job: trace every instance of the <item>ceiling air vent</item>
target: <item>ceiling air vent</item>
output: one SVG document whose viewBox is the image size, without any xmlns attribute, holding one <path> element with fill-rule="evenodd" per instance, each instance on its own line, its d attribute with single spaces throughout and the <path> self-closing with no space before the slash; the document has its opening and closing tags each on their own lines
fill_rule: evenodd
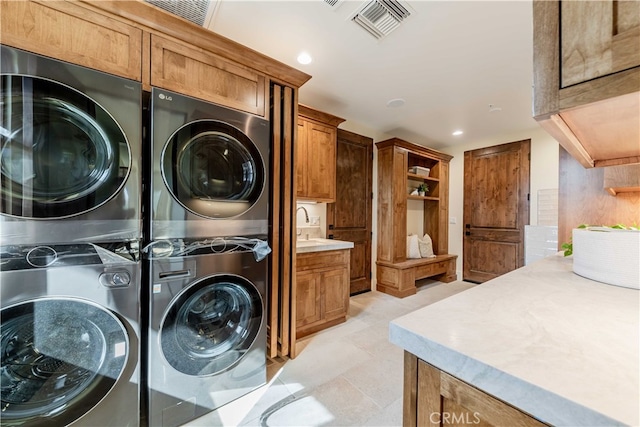
<svg viewBox="0 0 640 427">
<path fill-rule="evenodd" d="M 401 22 L 411 15 L 409 9 L 396 0 L 372 0 L 364 5 L 355 15 L 351 20 L 359 25 L 377 39 L 381 39 L 399 26 Z"/>
<path fill-rule="evenodd" d="M 146 0 L 147 2 L 163 9 L 173 14 L 188 20 L 203 27 L 206 22 L 210 6 L 212 9 L 214 4 L 209 0 Z"/>
<path fill-rule="evenodd" d="M 324 0 L 325 3 L 332 7 L 334 7 L 338 4 L 340 0 Z"/>
</svg>

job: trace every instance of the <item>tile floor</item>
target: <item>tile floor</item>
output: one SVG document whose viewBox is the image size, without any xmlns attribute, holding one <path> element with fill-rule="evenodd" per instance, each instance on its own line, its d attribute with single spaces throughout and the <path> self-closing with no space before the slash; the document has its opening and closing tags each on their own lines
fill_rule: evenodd
<svg viewBox="0 0 640 427">
<path fill-rule="evenodd" d="M 216 425 L 235 426 L 346 426 L 401 426 L 402 402 L 403 350 L 388 342 L 388 325 L 390 320 L 475 286 L 470 283 L 459 281 L 446 284 L 434 281 L 423 280 L 416 295 L 401 299 L 374 291 L 352 297 L 350 301 L 350 312 L 346 322 L 302 339 L 298 342 L 299 356 L 293 359 L 271 364 L 269 368 L 269 384 L 215 411 L 187 424 L 194 427 L 208 427 Z"/>
</svg>

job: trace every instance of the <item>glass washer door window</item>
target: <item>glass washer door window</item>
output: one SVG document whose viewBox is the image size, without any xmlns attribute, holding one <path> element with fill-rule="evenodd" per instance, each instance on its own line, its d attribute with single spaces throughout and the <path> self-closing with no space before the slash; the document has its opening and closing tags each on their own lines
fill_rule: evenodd
<svg viewBox="0 0 640 427">
<path fill-rule="evenodd" d="M 203 279 L 187 288 L 170 306 L 161 324 L 160 341 L 163 355 L 169 364 L 179 372 L 193 376 L 210 376 L 224 371 L 237 364 L 250 348 L 258 335 L 262 321 L 262 299 L 255 286 L 241 277 L 229 275 L 220 275 Z"/>
<path fill-rule="evenodd" d="M 123 131 L 108 112 L 92 99 L 70 87 L 47 79 L 16 75 L 2 75 L 0 130 L 1 151 L 0 157 L 2 213 L 14 216 L 37 219 L 70 217 L 90 211 L 104 204 L 118 193 L 128 177 L 131 166 L 131 156 L 128 143 Z"/>
<path fill-rule="evenodd" d="M 129 341 L 125 326 L 110 312 L 95 304 L 80 300 L 57 298 L 41 298 L 2 309 L 2 328 L 0 332 L 1 363 L 0 367 L 2 419 L 11 425 L 48 426 L 53 425 L 65 425 L 79 418 L 96 405 L 108 394 L 120 377 L 127 364 L 129 353 Z"/>
<path fill-rule="evenodd" d="M 162 153 L 163 177 L 166 185 L 178 203 L 192 213 L 209 218 L 231 218 L 242 214 L 250 209 L 263 192 L 266 180 L 263 160 L 254 144 L 247 135 L 231 125 L 216 120 L 199 120 L 184 125 L 171 136 Z"/>
</svg>

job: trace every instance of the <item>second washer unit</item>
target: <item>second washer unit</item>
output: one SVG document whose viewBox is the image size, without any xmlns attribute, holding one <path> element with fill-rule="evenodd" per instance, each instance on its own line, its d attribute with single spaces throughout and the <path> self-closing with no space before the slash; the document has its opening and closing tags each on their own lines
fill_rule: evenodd
<svg viewBox="0 0 640 427">
<path fill-rule="evenodd" d="M 266 383 L 266 332 L 265 309 L 267 266 L 265 249 L 269 250 L 265 240 L 238 238 L 219 239 L 202 241 L 168 240 L 155 242 L 147 247 L 147 254 L 151 287 L 149 304 L 150 312 L 148 335 L 148 423 L 153 426 L 177 426 L 210 412 L 244 395 Z"/>
<path fill-rule="evenodd" d="M 269 165 L 269 122 L 263 118 L 153 87 L 151 95 L 151 152 L 152 169 L 147 196 L 150 209 L 147 226 L 149 231 L 148 237 L 150 241 L 171 238 L 206 238 L 218 236 L 268 235 Z"/>
</svg>

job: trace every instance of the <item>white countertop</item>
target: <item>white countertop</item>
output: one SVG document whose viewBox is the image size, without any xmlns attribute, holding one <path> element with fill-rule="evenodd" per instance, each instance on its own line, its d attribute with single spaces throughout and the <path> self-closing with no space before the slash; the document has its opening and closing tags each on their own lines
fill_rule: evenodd
<svg viewBox="0 0 640 427">
<path fill-rule="evenodd" d="M 353 242 L 332 239 L 316 238 L 312 238 L 307 240 L 297 240 L 296 245 L 296 253 L 304 253 L 313 252 L 334 250 L 349 249 L 355 247 Z"/>
<path fill-rule="evenodd" d="M 554 255 L 396 319 L 390 323 L 390 341 L 438 368 L 550 424 L 570 426 L 640 425 L 640 291 L 632 289 L 603 284 L 580 277 L 572 272 L 572 259 Z"/>
</svg>

